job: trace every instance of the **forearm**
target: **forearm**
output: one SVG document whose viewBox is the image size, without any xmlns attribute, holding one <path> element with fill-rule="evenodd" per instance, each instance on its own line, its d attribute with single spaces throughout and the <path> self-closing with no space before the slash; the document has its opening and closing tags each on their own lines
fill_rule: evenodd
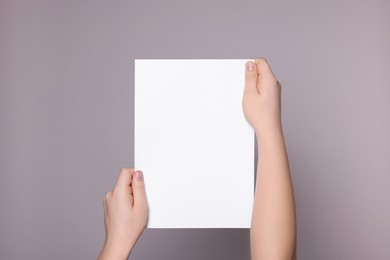
<svg viewBox="0 0 390 260">
<path fill-rule="evenodd" d="M 259 150 L 257 172 L 256 188 L 252 218 L 251 235 L 251 252 L 253 260 L 268 259 L 284 259 L 289 260 L 294 259 L 296 235 L 296 222 L 294 197 L 287 155 L 282 130 L 278 130 L 267 136 L 256 134 Z"/>
</svg>

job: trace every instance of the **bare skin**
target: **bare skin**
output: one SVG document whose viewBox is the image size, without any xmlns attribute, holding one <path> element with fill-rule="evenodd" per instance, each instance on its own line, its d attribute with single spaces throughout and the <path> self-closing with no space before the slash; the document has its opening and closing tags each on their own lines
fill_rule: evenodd
<svg viewBox="0 0 390 260">
<path fill-rule="evenodd" d="M 146 226 L 148 217 L 148 207 L 142 171 L 135 171 L 131 168 L 122 168 L 119 175 L 117 182 L 112 192 L 108 192 L 103 199 L 105 228 L 106 232 L 106 239 L 102 250 L 97 260 L 106 260 L 104 259 L 117 260 L 128 259 L 129 256 L 136 242 L 142 233 Z"/>
<path fill-rule="evenodd" d="M 250 233 L 251 255 L 251 260 L 291 260 L 296 259 L 296 218 L 294 196 L 281 121 L 281 86 L 265 59 L 255 59 L 255 62 L 247 62 L 245 70 L 245 87 L 242 102 L 243 109 L 245 117 L 255 130 L 259 150 L 256 188 Z M 119 174 L 118 181 L 113 191 L 107 193 L 103 201 L 105 218 L 106 240 L 98 259 L 102 260 L 106 259 L 117 260 L 128 259 L 133 247 L 145 228 L 148 217 L 148 208 L 143 177 L 137 178 L 143 172 L 128 168 L 123 168 Z"/>
<path fill-rule="evenodd" d="M 255 59 L 255 63 L 249 61 L 246 66 L 245 88 L 243 98 L 243 108 L 245 117 L 255 130 L 259 150 L 256 187 L 250 234 L 251 254 L 251 260 L 288 260 L 295 259 L 296 237 L 296 218 L 294 196 L 281 122 L 281 86 L 265 59 Z"/>
</svg>

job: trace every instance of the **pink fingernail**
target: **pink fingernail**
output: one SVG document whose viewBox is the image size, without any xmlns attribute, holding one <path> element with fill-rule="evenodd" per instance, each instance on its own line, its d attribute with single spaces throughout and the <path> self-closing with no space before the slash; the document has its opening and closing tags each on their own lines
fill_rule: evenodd
<svg viewBox="0 0 390 260">
<path fill-rule="evenodd" d="M 252 71 L 254 70 L 254 65 L 256 65 L 252 62 L 248 62 L 247 65 L 247 70 Z"/>
<path fill-rule="evenodd" d="M 136 171 L 135 175 L 136 173 L 136 177 L 138 181 L 142 181 L 143 179 L 143 172 L 139 170 L 140 171 Z"/>
</svg>

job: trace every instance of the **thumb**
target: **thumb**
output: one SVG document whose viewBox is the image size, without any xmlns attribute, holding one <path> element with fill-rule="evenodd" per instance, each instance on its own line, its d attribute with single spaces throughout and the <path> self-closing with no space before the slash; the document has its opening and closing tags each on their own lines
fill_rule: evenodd
<svg viewBox="0 0 390 260">
<path fill-rule="evenodd" d="M 244 93 L 246 93 L 250 95 L 257 94 L 259 93 L 258 88 L 257 90 L 258 74 L 257 67 L 255 63 L 251 61 L 248 61 L 245 65 L 245 84 Z"/>
<path fill-rule="evenodd" d="M 147 204 L 145 186 L 143 172 L 139 170 L 138 170 L 134 173 L 133 178 L 132 185 L 134 201 L 134 206 L 135 208 L 140 207 L 147 207 Z"/>
</svg>

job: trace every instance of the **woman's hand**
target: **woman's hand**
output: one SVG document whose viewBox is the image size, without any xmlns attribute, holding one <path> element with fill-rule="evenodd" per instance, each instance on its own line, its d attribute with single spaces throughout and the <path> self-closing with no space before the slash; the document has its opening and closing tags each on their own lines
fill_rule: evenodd
<svg viewBox="0 0 390 260">
<path fill-rule="evenodd" d="M 134 245 L 142 233 L 146 226 L 148 218 L 148 207 L 142 170 L 134 172 L 134 168 L 122 168 L 118 178 L 117 183 L 112 192 L 108 192 L 103 199 L 104 211 L 104 217 L 106 233 L 106 239 L 101 253 L 98 259 L 127 259 Z"/>
<path fill-rule="evenodd" d="M 269 65 L 265 59 L 255 59 L 255 62 L 250 61 L 246 63 L 245 78 L 245 86 L 242 103 L 245 117 L 255 130 L 258 137 L 267 136 L 275 133 L 280 134 L 282 129 L 281 124 L 281 107 L 280 103 L 281 93 L 281 86 L 272 71 Z"/>
</svg>

